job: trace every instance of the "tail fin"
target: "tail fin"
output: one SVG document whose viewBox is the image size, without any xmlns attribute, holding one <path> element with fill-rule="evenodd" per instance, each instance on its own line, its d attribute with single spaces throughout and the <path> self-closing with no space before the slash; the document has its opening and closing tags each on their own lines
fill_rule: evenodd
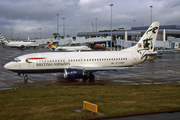
<svg viewBox="0 0 180 120">
<path fill-rule="evenodd" d="M 51 51 L 55 51 L 56 50 L 56 46 L 52 45 L 52 43 L 53 42 L 49 41 L 47 43 Z"/>
<path fill-rule="evenodd" d="M 127 49 L 128 51 L 130 50 L 145 51 L 149 53 L 153 52 L 154 50 L 157 37 L 159 28 L 160 22 L 153 22 L 147 30 L 139 41 L 136 45 L 132 47 Z"/>
<path fill-rule="evenodd" d="M 140 40 L 136 45 L 137 50 L 147 50 L 149 52 L 153 52 L 154 50 L 157 37 L 159 28 L 160 22 L 153 22 L 146 32 L 144 34 Z"/>
</svg>

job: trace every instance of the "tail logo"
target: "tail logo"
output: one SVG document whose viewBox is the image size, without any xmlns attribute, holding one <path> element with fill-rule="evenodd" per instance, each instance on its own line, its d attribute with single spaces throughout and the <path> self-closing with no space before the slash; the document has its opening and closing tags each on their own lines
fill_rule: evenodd
<svg viewBox="0 0 180 120">
<path fill-rule="evenodd" d="M 137 52 L 141 54 L 141 59 L 145 58 L 146 61 L 147 58 L 146 53 L 148 50 L 152 50 L 153 48 L 153 37 L 152 39 L 153 34 L 156 34 L 156 30 L 158 30 L 158 29 L 157 25 L 156 27 L 154 27 L 150 29 L 146 32 L 146 34 L 150 34 L 149 38 L 144 39 L 142 45 L 143 43 L 142 47 L 143 45 L 143 49 L 138 50 Z M 138 48 L 141 48 L 141 43 L 138 43 L 137 47 L 138 45 Z M 152 31 L 152 33 L 148 33 L 151 32 Z"/>
<path fill-rule="evenodd" d="M 153 31 L 151 32 L 155 34 L 157 29 L 159 28 L 157 27 L 155 27 L 151 29 L 146 32 L 147 35 L 149 33 L 147 32 Z"/>
</svg>

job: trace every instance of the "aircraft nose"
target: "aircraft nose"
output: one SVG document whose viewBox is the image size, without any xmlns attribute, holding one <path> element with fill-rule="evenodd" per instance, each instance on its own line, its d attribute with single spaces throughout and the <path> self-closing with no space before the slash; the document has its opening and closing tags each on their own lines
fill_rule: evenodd
<svg viewBox="0 0 180 120">
<path fill-rule="evenodd" d="M 10 62 L 4 65 L 5 70 L 6 69 L 8 69 L 8 70 L 12 68 L 11 62 Z"/>
</svg>

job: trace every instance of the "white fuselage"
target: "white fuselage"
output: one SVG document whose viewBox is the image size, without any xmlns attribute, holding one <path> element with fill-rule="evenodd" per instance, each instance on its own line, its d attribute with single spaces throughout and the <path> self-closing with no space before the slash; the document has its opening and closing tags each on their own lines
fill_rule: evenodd
<svg viewBox="0 0 180 120">
<path fill-rule="evenodd" d="M 103 52 L 64 52 L 56 53 L 58 52 L 53 53 L 51 52 L 45 53 L 41 53 L 29 54 L 17 57 L 14 61 L 7 63 L 4 67 L 9 70 L 20 73 L 32 73 L 51 72 L 63 72 L 65 68 L 66 69 L 75 67 L 76 68 L 83 68 L 110 67 L 126 67 L 135 65 L 140 63 L 144 61 L 146 59 L 141 59 L 141 55 L 137 52 L 129 51 L 107 51 Z"/>
<path fill-rule="evenodd" d="M 54 50 L 57 51 L 88 51 L 92 50 L 92 49 L 86 46 L 68 46 L 64 47 L 58 47 Z"/>
<path fill-rule="evenodd" d="M 37 44 L 34 42 L 10 42 L 5 46 L 10 47 L 18 47 L 25 46 L 36 47 L 40 45 L 38 44 Z"/>
</svg>

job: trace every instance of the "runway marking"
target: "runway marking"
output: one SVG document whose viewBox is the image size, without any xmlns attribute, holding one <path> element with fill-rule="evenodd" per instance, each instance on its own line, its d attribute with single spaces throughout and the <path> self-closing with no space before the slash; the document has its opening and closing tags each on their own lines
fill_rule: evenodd
<svg viewBox="0 0 180 120">
<path fill-rule="evenodd" d="M 180 74 L 180 72 L 176 72 L 172 70 L 167 70 L 167 72 L 169 72 L 173 74 Z"/>
</svg>

